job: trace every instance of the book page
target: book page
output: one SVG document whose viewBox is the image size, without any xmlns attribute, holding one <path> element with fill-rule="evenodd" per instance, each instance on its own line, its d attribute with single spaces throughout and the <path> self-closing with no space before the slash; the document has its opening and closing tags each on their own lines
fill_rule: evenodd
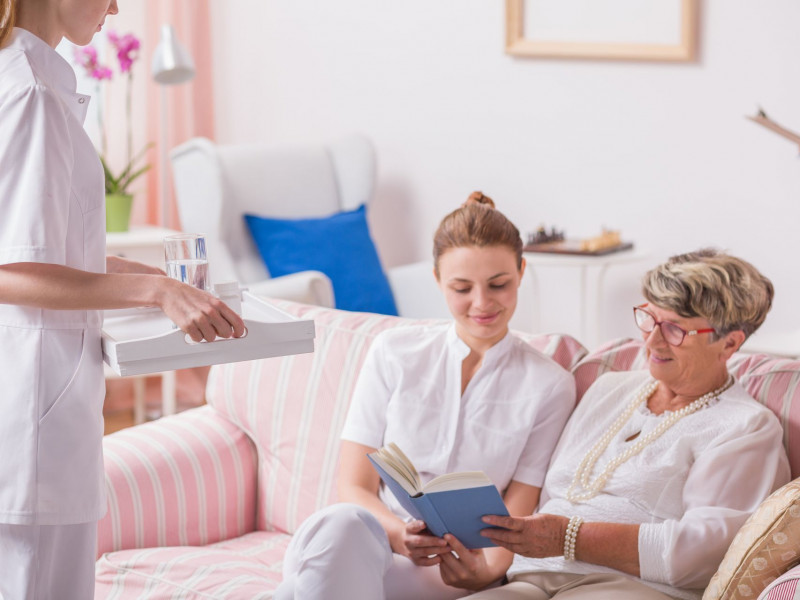
<svg viewBox="0 0 800 600">
<path fill-rule="evenodd" d="M 390 443 L 375 452 L 368 454 L 390 476 L 411 496 L 417 496 L 422 493 L 421 482 L 417 471 L 406 455 L 402 452 L 396 444 Z"/>
<path fill-rule="evenodd" d="M 416 489 L 421 492 L 422 491 L 421 480 L 419 475 L 411 460 L 407 456 L 396 443 L 390 442 L 384 448 L 380 449 L 393 458 L 398 464 L 407 474 L 411 482 L 413 482 Z"/>
<path fill-rule="evenodd" d="M 408 479 L 406 475 L 389 462 L 376 451 L 367 455 L 379 471 L 385 473 L 386 477 L 381 476 L 385 484 L 391 488 L 394 481 L 410 498 L 421 494 L 414 486 L 413 482 Z M 395 493 L 394 488 L 391 492 Z"/>
<path fill-rule="evenodd" d="M 423 486 L 422 491 L 426 493 L 481 487 L 494 484 L 483 471 L 472 471 L 446 474 L 438 476 L 431 480 Z"/>
</svg>

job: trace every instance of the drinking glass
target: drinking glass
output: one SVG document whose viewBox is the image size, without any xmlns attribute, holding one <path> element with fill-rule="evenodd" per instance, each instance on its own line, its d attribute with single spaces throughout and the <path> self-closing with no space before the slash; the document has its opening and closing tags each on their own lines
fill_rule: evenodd
<svg viewBox="0 0 800 600">
<path fill-rule="evenodd" d="M 206 251 L 206 242 L 204 234 L 182 234 L 164 237 L 165 258 L 167 275 L 172 278 L 206 291 L 211 289 L 208 273 L 208 263 Z"/>
</svg>

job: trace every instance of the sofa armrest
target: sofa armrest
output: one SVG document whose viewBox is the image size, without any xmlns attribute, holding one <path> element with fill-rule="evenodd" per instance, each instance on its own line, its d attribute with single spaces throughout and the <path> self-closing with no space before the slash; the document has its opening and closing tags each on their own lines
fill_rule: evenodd
<svg viewBox="0 0 800 600">
<path fill-rule="evenodd" d="M 250 292 L 257 295 L 287 300 L 300 303 L 333 308 L 335 304 L 333 288 L 330 278 L 322 272 L 316 271 L 304 271 L 281 276 L 255 283 L 246 284 Z"/>
<path fill-rule="evenodd" d="M 103 438 L 108 511 L 98 525 L 98 557 L 107 552 L 125 549 L 182 545 L 203 545 L 242 535 L 255 530 L 257 462 L 255 446 L 243 431 L 225 419 L 209 406 L 203 406 L 176 415 L 120 431 Z"/>
</svg>

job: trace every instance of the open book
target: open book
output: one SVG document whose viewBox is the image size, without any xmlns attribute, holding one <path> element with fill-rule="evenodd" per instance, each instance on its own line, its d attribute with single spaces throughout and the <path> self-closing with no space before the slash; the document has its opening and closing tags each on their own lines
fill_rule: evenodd
<svg viewBox="0 0 800 600">
<path fill-rule="evenodd" d="M 390 443 L 380 449 L 367 455 L 383 481 L 404 508 L 414 517 L 425 522 L 432 534 L 441 538 L 445 533 L 451 533 L 470 549 L 494 546 L 492 541 L 480 535 L 480 530 L 490 527 L 480 519 L 485 515 L 509 515 L 500 493 L 485 473 L 479 471 L 444 474 L 423 485 L 413 464 L 395 443 Z"/>
</svg>

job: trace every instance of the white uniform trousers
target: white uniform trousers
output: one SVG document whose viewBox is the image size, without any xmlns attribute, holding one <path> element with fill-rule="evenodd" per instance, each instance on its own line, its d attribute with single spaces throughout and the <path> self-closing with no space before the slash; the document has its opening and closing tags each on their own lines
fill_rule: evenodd
<svg viewBox="0 0 800 600">
<path fill-rule="evenodd" d="M 466 596 L 469 592 L 448 586 L 442 582 L 438 567 L 419 567 L 407 558 L 392 552 L 387 535 L 378 520 L 365 508 L 352 504 L 336 504 L 317 512 L 304 522 L 293 537 L 284 559 L 283 582 L 276 591 L 274 600 L 417 600 L 422 597 L 428 600 L 449 600 Z"/>
<path fill-rule="evenodd" d="M 57 525 L 20 525 L 0 524 L 0 600 L 92 600 L 94 596 L 94 577 L 97 530 L 97 522 Z"/>
</svg>

